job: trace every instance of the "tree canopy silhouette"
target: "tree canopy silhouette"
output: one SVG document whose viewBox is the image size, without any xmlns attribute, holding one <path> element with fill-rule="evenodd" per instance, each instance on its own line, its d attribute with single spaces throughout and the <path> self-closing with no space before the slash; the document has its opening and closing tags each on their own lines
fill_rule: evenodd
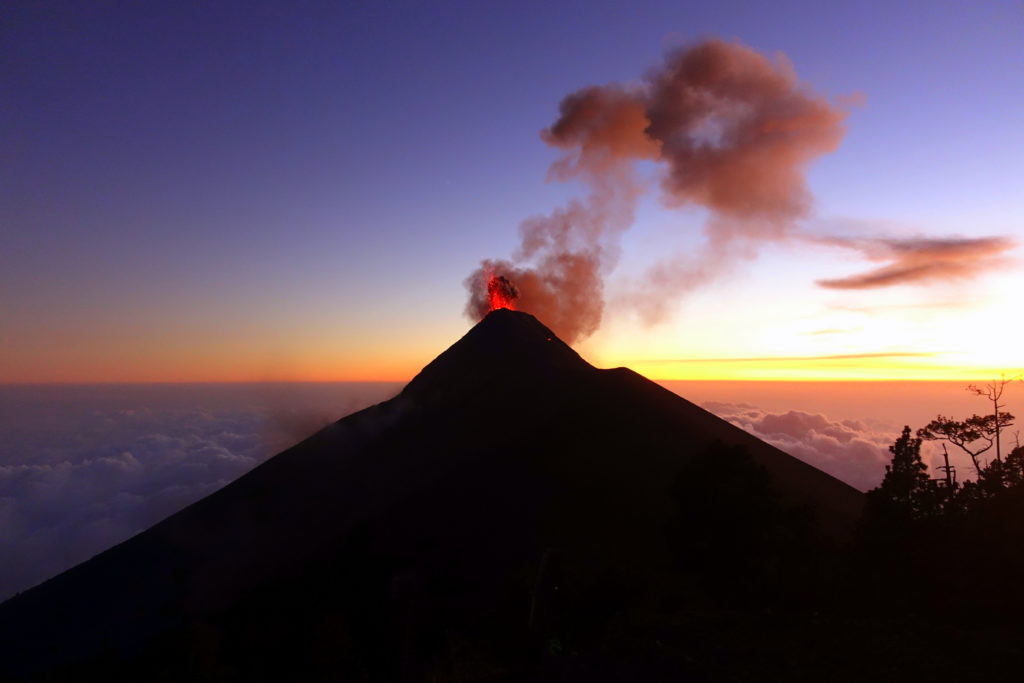
<svg viewBox="0 0 1024 683">
<path fill-rule="evenodd" d="M 978 457 L 991 449 L 996 442 L 996 438 L 1002 429 L 1013 424 L 1014 415 L 1004 412 L 985 416 L 974 415 L 962 421 L 939 415 L 927 425 L 917 431 L 918 437 L 925 440 L 944 440 L 955 445 L 970 456 L 976 472 L 979 476 L 983 469 Z"/>
<path fill-rule="evenodd" d="M 866 494 L 866 503 L 863 524 L 868 534 L 875 539 L 894 539 L 909 533 L 915 522 L 935 516 L 939 509 L 939 498 L 936 485 L 930 479 L 920 455 L 922 438 L 913 438 L 910 426 L 905 426 L 900 436 L 889 449 L 893 456 L 880 485 Z"/>
</svg>

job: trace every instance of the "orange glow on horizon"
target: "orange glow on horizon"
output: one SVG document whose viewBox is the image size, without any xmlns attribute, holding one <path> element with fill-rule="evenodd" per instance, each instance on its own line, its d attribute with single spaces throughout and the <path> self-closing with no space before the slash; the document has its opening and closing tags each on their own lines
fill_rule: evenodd
<svg viewBox="0 0 1024 683">
<path fill-rule="evenodd" d="M 23 368 L 24 373 L 6 373 L 0 382 L 4 384 L 283 382 L 408 382 L 444 348 L 419 351 L 408 350 L 396 355 L 367 355 L 361 360 L 347 353 L 344 357 L 324 358 L 313 355 L 274 362 L 236 356 L 232 360 L 210 357 L 159 363 L 156 358 L 106 358 L 88 368 L 52 365 L 46 368 Z M 584 358 L 599 368 L 627 367 L 654 381 L 854 382 L 859 381 L 985 381 L 1001 375 L 1024 375 L 1024 367 L 1005 367 L 955 363 L 942 354 L 858 354 L 817 357 L 701 358 L 669 359 L 619 359 L 600 354 L 595 358 L 583 352 Z"/>
<path fill-rule="evenodd" d="M 275 350 L 235 347 L 168 348 L 122 349 L 96 346 L 57 350 L 46 357 L 46 363 L 36 362 L 27 355 L 0 360 L 0 384 L 176 383 L 261 382 L 406 382 L 443 349 L 401 348 L 397 343 L 389 348 L 381 343 L 373 349 L 362 346 L 354 348 L 328 348 L 327 344 L 303 345 Z"/>
<path fill-rule="evenodd" d="M 326 320 L 311 324 L 212 329 L 193 339 L 176 329 L 112 330 L 80 336 L 71 344 L 65 334 L 11 336 L 0 360 L 0 384 L 264 382 L 406 382 L 469 330 L 466 321 L 456 315 L 423 320 Z M 740 325 L 718 317 L 714 325 L 666 327 L 655 334 L 633 325 L 613 324 L 575 347 L 586 360 L 598 368 L 625 366 L 653 380 L 762 381 L 986 381 L 1001 374 L 1011 376 L 1024 373 L 1017 341 L 1024 330 L 1016 320 L 999 320 L 1000 334 L 989 333 L 991 316 L 973 312 L 941 326 L 919 330 L 880 319 L 872 327 L 844 318 L 804 321 L 793 315 L 776 322 L 758 320 Z M 694 318 L 711 319 L 711 312 Z"/>
<path fill-rule="evenodd" d="M 812 357 L 721 358 L 665 360 L 642 360 L 621 363 L 645 376 L 660 380 L 768 381 L 984 381 L 1003 374 L 1012 375 L 1021 374 L 1024 368 L 956 363 L 954 358 L 941 354 L 858 354 Z"/>
</svg>

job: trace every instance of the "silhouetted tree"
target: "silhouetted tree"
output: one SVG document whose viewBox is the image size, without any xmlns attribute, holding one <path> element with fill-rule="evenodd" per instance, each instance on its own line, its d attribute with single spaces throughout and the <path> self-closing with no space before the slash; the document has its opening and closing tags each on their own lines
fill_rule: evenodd
<svg viewBox="0 0 1024 683">
<path fill-rule="evenodd" d="M 1015 420 L 1000 401 L 1008 380 L 1003 379 L 980 388 L 972 384 L 968 389 L 992 402 L 993 413 L 959 420 L 941 415 L 913 435 L 908 427 L 890 448 L 892 460 L 880 485 L 866 495 L 865 512 L 861 522 L 861 544 L 852 564 L 857 568 L 853 576 L 862 581 L 863 597 L 875 609 L 916 613 L 950 620 L 950 625 L 977 622 L 1016 624 L 1024 607 L 1024 584 L 1017 579 L 1024 571 L 1024 449 L 1019 443 L 1008 453 L 1000 454 L 1000 432 Z M 919 454 L 923 439 L 950 442 L 970 456 L 978 476 L 955 486 L 947 468 L 945 486 L 929 477 Z M 985 463 L 981 456 L 990 451 L 997 455 Z"/>
<path fill-rule="evenodd" d="M 1004 374 L 999 380 L 994 380 L 980 387 L 974 384 L 967 385 L 968 391 L 988 399 L 993 404 L 994 432 L 997 462 L 1001 460 L 1001 449 L 1000 436 L 1002 427 L 1011 426 L 1013 417 L 1011 414 L 1008 421 L 1002 421 L 1000 410 L 1006 406 L 1000 403 L 1006 385 L 1020 377 L 1006 378 Z"/>
<path fill-rule="evenodd" d="M 910 426 L 905 426 L 901 435 L 889 449 L 893 456 L 890 464 L 886 466 L 886 473 L 879 487 L 868 492 L 866 503 L 872 514 L 880 514 L 891 523 L 906 523 L 935 516 L 939 509 L 939 496 L 935 485 L 928 476 L 927 467 L 921 459 L 920 452 L 922 438 L 912 438 Z"/>
<path fill-rule="evenodd" d="M 905 426 L 899 438 L 889 447 L 892 459 L 879 486 L 867 492 L 860 528 L 860 565 L 855 577 L 867 587 L 866 597 L 874 599 L 877 606 L 886 609 L 912 610 L 922 607 L 936 587 L 932 564 L 938 545 L 934 542 L 944 521 L 945 486 L 940 488 L 930 477 L 920 455 L 921 439 L 913 436 L 910 426 Z"/>
<path fill-rule="evenodd" d="M 976 482 L 966 487 L 961 498 L 961 505 L 968 508 L 983 499 L 989 499 L 1002 496 L 1006 491 L 1020 486 L 1024 481 L 1024 448 L 1017 446 L 1007 456 L 1005 460 L 997 459 L 990 461 L 980 472 Z"/>
<path fill-rule="evenodd" d="M 980 476 L 983 469 L 977 457 L 993 447 L 997 435 L 1001 428 L 1012 424 L 1014 416 L 1006 412 L 984 416 L 974 415 L 961 422 L 941 415 L 917 431 L 917 437 L 926 440 L 944 440 L 955 445 L 971 457 L 976 473 Z"/>
<path fill-rule="evenodd" d="M 1007 487 L 1012 488 L 1021 487 L 1024 483 L 1024 446 L 1017 445 L 1007 456 L 1004 463 L 1005 479 Z"/>
</svg>

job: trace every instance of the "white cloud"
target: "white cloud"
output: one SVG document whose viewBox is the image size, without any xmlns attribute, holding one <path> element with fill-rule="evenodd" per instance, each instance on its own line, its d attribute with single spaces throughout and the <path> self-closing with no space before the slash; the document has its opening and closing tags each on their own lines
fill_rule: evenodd
<svg viewBox="0 0 1024 683">
<path fill-rule="evenodd" d="M 105 436 L 98 443 L 86 437 L 70 438 L 57 432 L 41 451 L 45 457 L 13 462 L 9 453 L 0 467 L 0 555 L 8 559 L 0 565 L 0 599 L 33 585 L 133 535 L 245 473 L 272 453 L 265 434 L 266 416 L 259 412 L 236 411 L 220 413 L 138 410 L 96 415 L 96 424 L 105 425 Z M 140 427 L 161 431 L 140 434 Z"/>
<path fill-rule="evenodd" d="M 275 453 L 305 438 L 332 420 L 394 394 L 397 385 L 220 385 L 0 387 L 0 548 L 0 600 L 40 582 L 124 540 L 229 483 Z"/>
<path fill-rule="evenodd" d="M 876 487 L 884 475 L 884 469 L 892 457 L 887 448 L 898 435 L 875 430 L 862 422 L 848 419 L 836 420 L 821 414 L 792 410 L 782 413 L 771 413 L 751 405 L 742 403 L 708 402 L 703 407 L 778 448 L 862 490 Z"/>
</svg>

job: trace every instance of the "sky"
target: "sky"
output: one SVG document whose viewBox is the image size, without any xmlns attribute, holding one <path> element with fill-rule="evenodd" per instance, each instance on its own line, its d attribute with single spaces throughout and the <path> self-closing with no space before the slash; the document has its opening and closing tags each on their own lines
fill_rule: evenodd
<svg viewBox="0 0 1024 683">
<path fill-rule="evenodd" d="M 0 25 L 0 227 L 0 383 L 406 380 L 467 330 L 465 278 L 486 258 L 506 258 L 519 247 L 519 224 L 587 194 L 585 184 L 548 175 L 559 154 L 540 135 L 558 119 L 561 100 L 582 87 L 618 83 L 634 89 L 674 51 L 712 37 L 751 48 L 777 64 L 789 64 L 804 88 L 843 110 L 845 133 L 835 150 L 815 157 L 802 171 L 813 202 L 791 227 L 798 238 L 761 241 L 737 254 L 698 287 L 664 298 L 665 315 L 652 325 L 628 302 L 632 284 L 667 254 L 700 254 L 711 215 L 702 205 L 667 206 L 656 181 L 649 182 L 607 275 L 601 328 L 574 344 L 588 360 L 602 367 L 625 365 L 656 379 L 828 380 L 833 379 L 984 379 L 1024 369 L 1018 297 L 1024 286 L 1018 243 L 1024 240 L 1024 131 L 1018 121 L 1024 106 L 1024 7 L 1018 2 L 406 2 L 371 2 L 14 2 Z M 934 277 L 858 288 L 820 286 L 900 264 L 926 267 L 953 264 Z M 951 263 L 944 247 L 984 246 L 997 239 L 998 250 L 962 249 Z M 643 162 L 640 175 L 658 176 L 658 163 Z"/>
</svg>

